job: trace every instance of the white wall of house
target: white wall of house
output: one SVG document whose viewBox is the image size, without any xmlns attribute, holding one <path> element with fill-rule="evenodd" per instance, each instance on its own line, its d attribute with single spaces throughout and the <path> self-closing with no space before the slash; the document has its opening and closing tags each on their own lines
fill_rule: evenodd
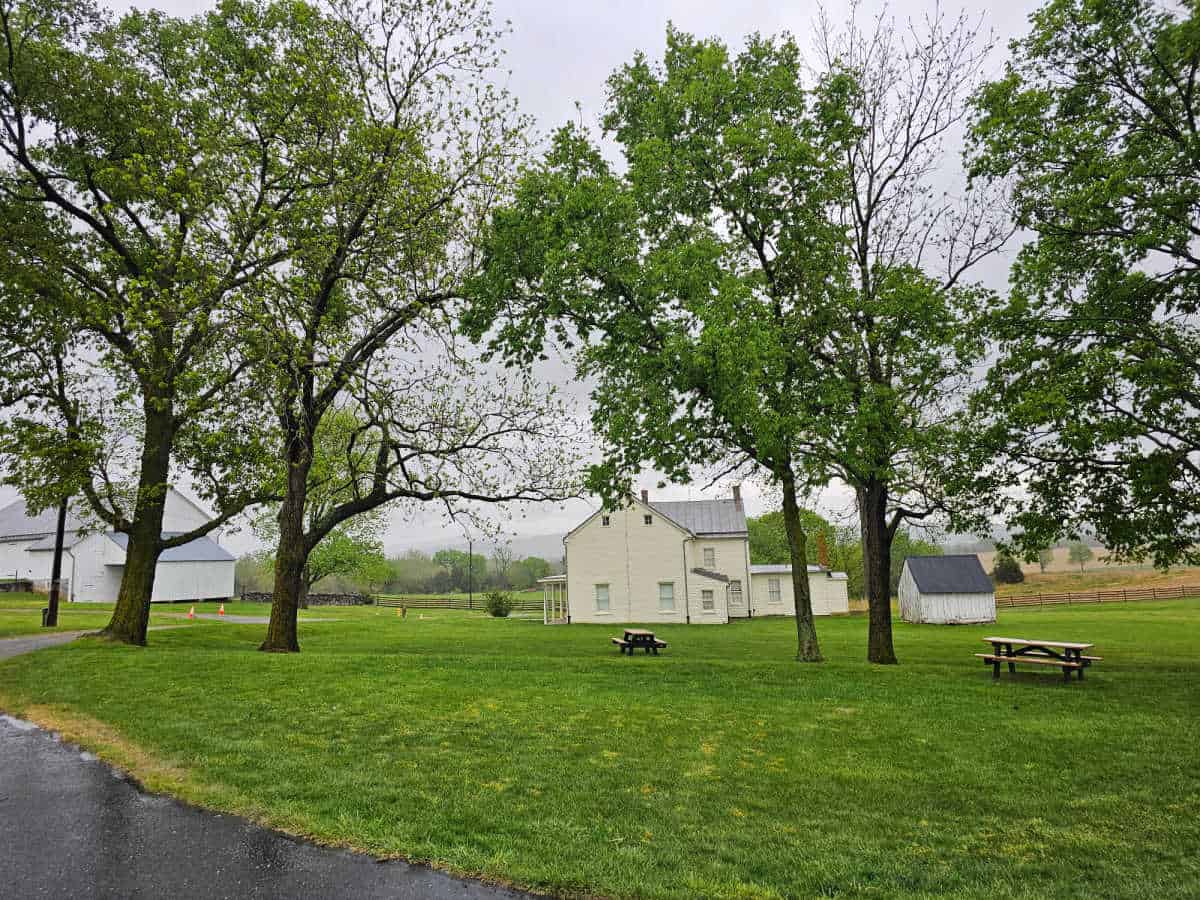
<svg viewBox="0 0 1200 900">
<path fill-rule="evenodd" d="M 965 624 L 994 622 L 996 618 L 994 593 L 921 593 L 906 563 L 899 582 L 898 595 L 901 617 L 905 622 L 933 624 Z"/>
<path fill-rule="evenodd" d="M 795 615 L 795 608 L 793 588 L 790 573 L 753 573 L 751 577 L 751 599 L 754 616 L 773 615 Z M 809 586 L 814 615 L 826 615 L 847 614 L 849 610 L 847 581 L 843 578 L 835 577 L 826 572 L 809 573 Z M 772 590 L 773 585 L 777 585 L 778 592 Z"/>
<path fill-rule="evenodd" d="M 743 597 L 742 608 L 746 607 L 745 595 L 749 588 L 750 579 L 748 557 L 748 541 L 746 537 L 714 537 L 698 536 L 688 542 L 687 561 L 690 608 L 693 622 L 725 622 L 731 616 L 737 615 L 738 607 L 730 601 L 730 589 L 732 581 L 739 581 Z M 710 570 L 728 577 L 731 582 L 711 579 L 694 572 L 696 568 Z M 704 610 L 704 591 L 713 591 L 713 611 Z"/>
<path fill-rule="evenodd" d="M 46 576 L 33 569 L 39 562 L 33 555 L 28 553 L 27 548 L 35 541 L 27 540 L 11 540 L 0 542 L 0 580 L 6 580 L 15 578 L 26 579 L 39 579 L 48 577 L 48 570 Z"/>
<path fill-rule="evenodd" d="M 685 567 L 687 533 L 651 508 L 635 500 L 625 508 L 595 514 L 569 534 L 566 538 L 568 597 L 572 622 L 686 622 L 689 579 Z M 660 585 L 669 585 L 674 609 L 660 609 Z M 608 610 L 597 608 L 597 586 L 606 586 Z M 652 517 L 649 526 L 643 521 L 646 515 Z"/>
</svg>

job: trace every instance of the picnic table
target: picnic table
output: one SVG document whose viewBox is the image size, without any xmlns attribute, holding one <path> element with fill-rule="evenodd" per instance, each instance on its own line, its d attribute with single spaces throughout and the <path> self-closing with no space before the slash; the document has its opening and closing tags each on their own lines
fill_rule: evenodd
<svg viewBox="0 0 1200 900">
<path fill-rule="evenodd" d="M 647 654 L 652 652 L 657 655 L 659 649 L 667 648 L 667 643 L 656 638 L 654 632 L 642 629 L 631 629 L 625 629 L 622 638 L 612 637 L 611 642 L 619 647 L 619 652 L 623 654 L 628 653 L 631 657 L 635 649 L 643 648 Z"/>
<path fill-rule="evenodd" d="M 983 642 L 992 644 L 992 653 L 974 654 L 993 667 L 993 677 L 999 679 L 1001 663 L 1007 663 L 1010 674 L 1014 672 L 1016 663 L 1054 666 L 1062 669 L 1064 680 L 1069 681 L 1072 670 L 1078 672 L 1078 680 L 1083 680 L 1085 668 L 1095 662 L 1101 661 L 1102 657 L 1085 655 L 1084 651 L 1092 649 L 1093 643 L 1055 641 L 992 636 L 983 638 Z"/>
</svg>

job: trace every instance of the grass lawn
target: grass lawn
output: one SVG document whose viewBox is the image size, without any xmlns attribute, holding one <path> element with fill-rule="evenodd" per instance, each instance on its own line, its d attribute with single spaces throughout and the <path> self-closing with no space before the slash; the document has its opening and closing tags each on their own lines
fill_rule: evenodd
<svg viewBox="0 0 1200 900">
<path fill-rule="evenodd" d="M 390 609 L 319 609 L 341 621 L 305 623 L 300 656 L 255 653 L 264 626 L 206 622 L 154 634 L 145 650 L 81 642 L 0 663 L 0 708 L 47 723 L 140 774 L 150 786 L 329 841 L 555 891 L 653 897 L 966 896 L 1195 897 L 1200 870 L 1200 601 L 1008 612 L 991 627 L 897 626 L 898 668 L 864 663 L 866 623 L 862 617 L 820 620 L 826 665 L 797 665 L 791 621 L 762 619 L 725 626 L 656 627 L 672 648 L 661 657 L 621 657 L 607 641 L 617 628 L 581 625 L 558 627 L 441 610 L 400 621 Z M 972 654 L 994 633 L 1094 641 L 1104 661 L 1081 683 L 1063 684 L 1057 671 L 993 679 Z"/>
</svg>

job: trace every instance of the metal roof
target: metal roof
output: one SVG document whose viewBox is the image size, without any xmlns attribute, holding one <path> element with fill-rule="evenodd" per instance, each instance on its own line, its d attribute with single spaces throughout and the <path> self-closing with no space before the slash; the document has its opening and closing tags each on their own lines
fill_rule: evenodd
<svg viewBox="0 0 1200 900">
<path fill-rule="evenodd" d="M 994 593 L 994 586 L 976 555 L 972 554 L 939 556 L 910 556 L 904 561 L 921 593 L 934 594 L 963 593 Z"/>
<path fill-rule="evenodd" d="M 741 503 L 732 499 L 652 502 L 647 505 L 677 524 L 697 535 L 744 535 L 748 533 L 744 509 Z"/>
<path fill-rule="evenodd" d="M 57 508 L 51 507 L 35 515 L 30 514 L 23 498 L 18 499 L 0 509 L 0 540 L 9 540 L 19 538 L 39 538 L 55 531 L 57 522 Z M 83 525 L 81 519 L 68 509 L 65 527 L 66 531 L 78 531 Z"/>
<path fill-rule="evenodd" d="M 201 537 L 179 546 L 169 548 L 163 551 L 159 557 L 159 562 L 192 561 L 214 561 L 233 562 L 236 558 L 208 537 Z M 124 550 L 127 548 L 128 535 L 121 533 L 110 533 L 106 536 Z M 164 533 L 164 537 L 173 537 L 179 533 Z"/>
<path fill-rule="evenodd" d="M 750 567 L 750 574 L 791 574 L 792 569 L 790 564 L 752 564 Z M 807 573 L 814 573 L 827 572 L 830 571 L 818 565 L 809 564 L 807 567 Z"/>
</svg>

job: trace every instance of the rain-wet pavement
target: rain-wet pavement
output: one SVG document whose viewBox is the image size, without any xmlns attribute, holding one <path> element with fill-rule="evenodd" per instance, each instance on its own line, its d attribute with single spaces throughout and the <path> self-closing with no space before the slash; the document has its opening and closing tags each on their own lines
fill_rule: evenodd
<svg viewBox="0 0 1200 900">
<path fill-rule="evenodd" d="M 24 721 L 0 713 L 0 898 L 306 898 L 393 898 L 431 900 L 513 900 L 531 895 L 460 878 L 424 867 L 311 844 L 260 827 L 238 817 L 209 812 L 142 790 L 91 755 Z"/>
</svg>

